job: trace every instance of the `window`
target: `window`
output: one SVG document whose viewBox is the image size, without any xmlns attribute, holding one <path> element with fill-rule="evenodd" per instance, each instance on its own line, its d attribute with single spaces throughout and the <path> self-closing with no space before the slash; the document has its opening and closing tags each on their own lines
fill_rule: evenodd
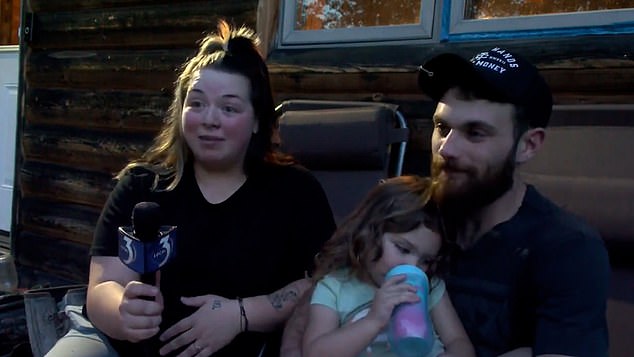
<svg viewBox="0 0 634 357">
<path fill-rule="evenodd" d="M 588 0 L 584 1 L 570 0 L 566 1 L 538 0 L 496 0 L 492 1 L 488 0 L 473 0 L 466 1 L 464 17 L 467 19 L 482 19 L 503 17 L 550 14 L 583 12 L 602 10 L 611 10 L 627 8 L 631 5 L 631 0 Z"/>
<path fill-rule="evenodd" d="M 20 0 L 0 0 L 0 45 L 18 45 L 18 34 L 20 18 Z"/>
<path fill-rule="evenodd" d="M 605 26 L 610 27 L 612 31 L 619 31 L 620 24 L 631 27 L 634 20 L 634 5 L 632 0 L 469 0 L 465 1 L 451 1 L 451 20 L 449 34 L 463 34 L 483 32 L 497 32 L 504 31 L 508 32 L 546 30 L 556 30 L 569 29 L 571 33 L 579 33 L 590 32 L 589 27 Z"/>
<path fill-rule="evenodd" d="M 431 38 L 434 8 L 434 1 L 426 0 L 284 0 L 283 4 L 282 43 L 287 45 L 308 44 L 340 43 L 345 42 L 352 43 L 382 41 L 392 39 L 406 39 Z"/>
<path fill-rule="evenodd" d="M 596 33 L 597 29 L 606 33 L 634 32 L 634 2 L 630 0 L 436 0 L 284 0 L 282 8 L 281 47 L 347 44 L 392 41 L 425 40 L 432 41 L 489 37 L 530 37 L 554 31 L 566 31 L 571 34 Z"/>
</svg>

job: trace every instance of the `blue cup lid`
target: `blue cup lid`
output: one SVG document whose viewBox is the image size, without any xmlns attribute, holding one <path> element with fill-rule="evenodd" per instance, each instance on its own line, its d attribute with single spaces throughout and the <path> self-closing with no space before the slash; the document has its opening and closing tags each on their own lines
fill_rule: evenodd
<svg viewBox="0 0 634 357">
<path fill-rule="evenodd" d="M 414 265 L 405 264 L 401 265 L 398 265 L 389 270 L 386 274 L 385 278 L 386 280 L 396 275 L 400 275 L 405 274 L 407 277 L 406 282 L 412 285 L 427 288 L 428 284 L 429 286 L 428 278 L 424 271 Z"/>
</svg>

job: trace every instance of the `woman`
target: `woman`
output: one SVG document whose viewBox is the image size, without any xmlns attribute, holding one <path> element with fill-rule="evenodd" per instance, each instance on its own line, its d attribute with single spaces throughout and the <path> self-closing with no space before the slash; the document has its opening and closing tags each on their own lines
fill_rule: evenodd
<svg viewBox="0 0 634 357">
<path fill-rule="evenodd" d="M 119 180 L 100 216 L 92 248 L 86 310 L 91 322 L 101 331 L 119 356 L 153 355 L 204 356 L 258 356 L 264 347 L 265 355 L 277 355 L 279 334 L 274 333 L 290 314 L 299 296 L 311 285 L 303 279 L 315 253 L 335 229 L 332 213 L 322 188 L 310 174 L 294 165 L 291 158 L 275 151 L 271 139 L 275 125 L 274 108 L 267 67 L 257 50 L 257 39 L 253 31 L 242 27 L 236 31 L 221 21 L 217 34 L 208 36 L 202 41 L 197 55 L 184 65 L 176 83 L 174 98 L 166 122 L 152 145 L 141 159 L 132 162 L 116 176 Z M 139 275 L 122 263 L 118 257 L 118 227 L 131 225 L 131 213 L 135 205 L 143 200 L 160 204 L 165 225 L 177 225 L 176 256 L 159 271 L 157 287 L 141 283 Z M 106 343 L 101 355 L 114 355 Z M 62 345 L 70 346 L 70 340 L 57 345 L 49 356 Z M 90 355 L 84 350 L 82 356 Z"/>
</svg>

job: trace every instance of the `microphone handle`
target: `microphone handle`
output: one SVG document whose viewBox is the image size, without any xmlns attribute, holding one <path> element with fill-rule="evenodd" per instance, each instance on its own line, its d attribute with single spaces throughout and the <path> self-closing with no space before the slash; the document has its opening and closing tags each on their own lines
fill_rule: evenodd
<svg viewBox="0 0 634 357">
<path fill-rule="evenodd" d="M 156 356 L 159 347 L 158 343 L 158 334 L 140 342 L 142 347 L 143 357 L 152 357 Z M 141 274 L 141 282 L 148 285 L 156 286 L 156 271 L 152 272 Z M 154 297 L 144 296 L 140 298 L 150 301 L 154 301 Z"/>
<path fill-rule="evenodd" d="M 151 272 L 147 273 L 141 274 L 141 282 L 145 284 L 150 284 L 148 285 L 156 286 L 156 272 Z M 143 296 L 142 299 L 152 301 L 156 300 L 152 297 L 146 296 Z"/>
<path fill-rule="evenodd" d="M 156 284 L 156 272 L 149 272 L 147 273 L 141 274 L 141 281 L 142 283 L 155 286 Z"/>
</svg>

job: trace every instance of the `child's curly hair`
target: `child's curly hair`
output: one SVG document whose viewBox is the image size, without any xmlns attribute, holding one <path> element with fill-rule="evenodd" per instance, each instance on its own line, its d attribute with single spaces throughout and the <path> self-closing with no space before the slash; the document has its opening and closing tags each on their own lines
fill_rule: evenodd
<svg viewBox="0 0 634 357">
<path fill-rule="evenodd" d="M 348 216 L 326 244 L 316 258 L 316 269 L 313 279 L 317 281 L 327 274 L 340 269 L 348 268 L 351 274 L 363 281 L 370 282 L 368 262 L 375 262 L 383 255 L 382 238 L 384 233 L 399 233 L 408 232 L 417 228 L 422 224 L 429 229 L 442 235 L 441 219 L 436 204 L 431 200 L 434 184 L 430 178 L 411 175 L 391 178 L 384 181 L 373 188 L 359 206 Z"/>
</svg>

